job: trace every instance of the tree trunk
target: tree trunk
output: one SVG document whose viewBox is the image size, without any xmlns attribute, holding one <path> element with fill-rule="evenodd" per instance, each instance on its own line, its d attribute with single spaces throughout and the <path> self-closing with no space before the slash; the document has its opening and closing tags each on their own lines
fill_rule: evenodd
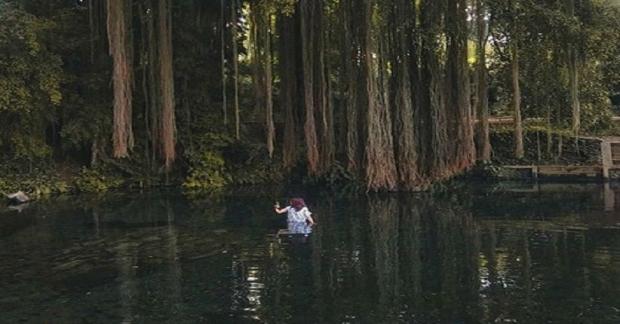
<svg viewBox="0 0 620 324">
<path fill-rule="evenodd" d="M 226 75 L 225 52 L 225 46 L 226 42 L 225 37 L 226 23 L 225 16 L 225 5 L 224 0 L 220 0 L 220 15 L 221 19 L 220 24 L 220 62 L 222 89 L 222 107 L 223 121 L 225 126 L 229 125 L 228 124 L 227 102 L 226 79 L 227 81 Z"/>
<path fill-rule="evenodd" d="M 113 153 L 114 157 L 119 158 L 127 157 L 134 144 L 134 140 L 132 128 L 132 67 L 131 42 L 130 31 L 131 15 L 130 6 L 126 6 L 126 2 L 121 0 L 108 0 L 107 15 L 107 25 L 109 45 L 109 52 L 113 60 L 113 74 L 112 72 L 114 94 L 113 111 Z"/>
<path fill-rule="evenodd" d="M 512 16 L 510 42 L 509 46 L 511 54 L 511 69 L 512 91 L 512 103 L 514 123 L 514 134 L 515 156 L 518 159 L 522 159 L 524 155 L 523 132 L 521 110 L 521 97 L 519 80 L 520 76 L 519 67 L 519 23 L 517 20 L 517 4 L 518 0 L 511 0 L 509 4 Z"/>
<path fill-rule="evenodd" d="M 359 151 L 360 135 L 358 131 L 358 93 L 360 73 L 358 63 L 360 59 L 358 42 L 356 38 L 358 33 L 359 25 L 354 17 L 357 9 L 353 4 L 353 0 L 343 0 L 341 4 L 342 14 L 344 40 L 343 63 L 346 76 L 346 147 L 345 149 L 347 160 L 346 165 L 349 172 L 356 173 L 361 166 L 361 160 Z"/>
<path fill-rule="evenodd" d="M 147 22 L 148 46 L 148 78 L 150 105 L 150 116 L 151 156 L 151 165 L 154 171 L 158 157 L 161 152 L 161 102 L 160 89 L 158 81 L 159 67 L 157 63 L 159 61 L 157 56 L 158 50 L 158 41 L 156 36 L 155 19 L 155 13 L 157 9 L 153 5 L 151 0 L 147 0 L 146 5 L 149 11 L 146 16 Z"/>
<path fill-rule="evenodd" d="M 144 139 L 144 153 L 150 171 L 151 167 L 149 157 L 151 156 L 150 145 L 153 140 L 151 132 L 150 117 L 151 103 L 152 99 L 149 94 L 148 82 L 148 76 L 151 63 L 149 55 L 149 42 L 148 25 L 150 14 L 146 11 L 150 9 L 150 3 L 146 3 L 149 7 L 144 7 L 145 2 L 139 2 L 138 7 L 140 22 L 140 57 L 141 81 L 141 87 L 144 104 L 144 123 L 146 135 Z"/>
<path fill-rule="evenodd" d="M 368 72 L 365 79 L 368 99 L 368 109 L 367 126 L 368 132 L 365 155 L 366 163 L 366 183 L 368 191 L 393 190 L 397 188 L 398 177 L 395 162 L 392 134 L 392 128 L 387 97 L 381 91 L 385 84 L 385 65 L 378 61 L 383 58 L 385 50 L 381 48 L 379 42 L 382 32 L 378 26 L 373 26 L 373 15 L 375 11 L 375 1 L 371 0 L 365 4 L 365 22 L 369 29 L 364 38 L 362 46 L 365 50 L 364 63 Z"/>
<path fill-rule="evenodd" d="M 235 136 L 236 140 L 240 140 L 240 122 L 239 99 L 239 76 L 238 53 L 238 31 L 237 4 L 237 0 L 233 0 L 231 4 L 231 15 L 232 27 L 231 31 L 232 35 L 232 59 L 234 78 L 234 83 L 233 87 L 234 95 L 234 104 L 235 126 Z"/>
<path fill-rule="evenodd" d="M 418 116 L 419 122 L 419 139 L 420 155 L 419 159 L 424 176 L 431 180 L 440 179 L 446 176 L 446 163 L 448 155 L 448 137 L 446 131 L 446 120 L 443 87 L 443 70 L 437 54 L 440 50 L 441 44 L 439 40 L 442 27 L 441 3 L 434 0 L 422 0 L 420 22 L 422 31 L 421 42 L 421 82 L 425 90 L 421 92 Z"/>
<path fill-rule="evenodd" d="M 273 157 L 275 146 L 275 126 L 273 118 L 273 99 L 272 82 L 273 82 L 272 71 L 271 36 L 270 31 L 271 17 L 268 11 L 265 14 L 266 27 L 263 34 L 264 49 L 263 56 L 264 56 L 263 61 L 265 72 L 264 71 L 265 79 L 265 88 L 266 100 L 265 104 L 266 108 L 265 113 L 265 118 L 267 134 L 267 147 L 270 159 Z"/>
<path fill-rule="evenodd" d="M 479 127 L 480 131 L 478 132 L 479 138 L 478 142 L 480 145 L 478 158 L 482 161 L 489 161 L 491 158 L 491 148 L 490 137 L 489 118 L 488 95 L 488 83 L 487 79 L 488 73 L 486 65 L 486 48 L 488 36 L 488 22 L 484 19 L 487 13 L 483 0 L 476 0 L 477 16 L 478 41 L 477 46 L 478 58 L 477 71 L 477 88 L 478 108 Z"/>
<path fill-rule="evenodd" d="M 252 3 L 251 14 L 252 25 L 251 36 L 253 48 L 254 66 L 254 82 L 256 97 L 256 108 L 259 113 L 262 109 L 264 114 L 266 141 L 267 150 L 270 158 L 273 157 L 275 138 L 275 127 L 273 119 L 272 77 L 271 42 L 271 37 L 270 28 L 271 20 L 270 13 L 265 3 Z"/>
<path fill-rule="evenodd" d="M 448 134 L 452 138 L 447 173 L 451 176 L 471 166 L 475 159 L 475 146 L 473 140 L 473 124 L 471 120 L 470 89 L 469 67 L 467 60 L 467 17 L 465 0 L 449 0 L 446 13 L 446 32 L 448 40 L 447 47 L 446 96 L 446 109 L 449 113 L 448 118 L 449 123 Z"/>
<path fill-rule="evenodd" d="M 394 119 L 394 131 L 396 159 L 400 186 L 408 191 L 416 189 L 420 186 L 415 135 L 414 114 L 414 101 L 410 74 L 411 68 L 411 46 L 409 42 L 411 29 L 415 27 L 415 13 L 414 9 L 409 0 L 397 0 L 392 13 L 394 20 L 393 35 L 393 48 L 394 54 L 392 59 L 394 68 L 394 107 L 392 107 Z"/>
<path fill-rule="evenodd" d="M 522 126 L 521 105 L 519 78 L 519 67 L 518 46 L 515 39 L 511 46 L 512 57 L 511 66 L 512 87 L 513 93 L 512 103 L 514 122 L 515 158 L 520 159 L 524 157 L 523 130 Z"/>
<path fill-rule="evenodd" d="M 569 83 L 569 88 L 572 117 L 572 130 L 574 135 L 578 137 L 579 133 L 581 120 L 580 119 L 579 81 L 579 68 L 577 47 L 574 41 L 567 43 L 568 49 L 568 61 Z M 567 15 L 571 18 L 575 18 L 575 0 L 567 0 Z"/>
<path fill-rule="evenodd" d="M 330 136 L 330 131 L 329 124 L 332 117 L 328 98 L 329 96 L 327 82 L 327 77 L 325 61 L 325 37 L 326 30 L 324 26 L 324 0 L 315 0 L 313 8 L 313 50 L 314 82 L 314 103 L 318 121 L 317 130 L 320 135 L 319 144 L 320 172 L 324 172 L 332 166 L 334 158 L 333 142 Z"/>
<path fill-rule="evenodd" d="M 279 58 L 280 62 L 281 88 L 280 92 L 282 108 L 285 110 L 285 120 L 283 146 L 283 163 L 286 168 L 292 168 L 295 164 L 297 160 L 296 148 L 297 144 L 297 131 L 295 113 L 297 103 L 295 99 L 297 97 L 296 54 L 295 17 L 281 17 L 278 21 L 279 30 L 281 39 L 280 44 L 280 54 Z"/>
<path fill-rule="evenodd" d="M 319 171 L 319 157 L 318 142 L 315 121 L 313 86 L 314 82 L 313 56 L 314 50 L 313 51 L 314 29 L 312 28 L 313 22 L 313 6 L 316 5 L 314 0 L 300 0 L 299 5 L 301 17 L 302 56 L 303 66 L 303 77 L 305 112 L 305 116 L 304 131 L 306 144 L 308 165 L 308 171 L 309 175 L 316 175 Z"/>
<path fill-rule="evenodd" d="M 95 30 L 95 10 L 93 6 L 93 0 L 88 0 L 89 20 L 89 28 L 90 36 L 89 34 L 90 56 L 90 63 L 94 65 L 95 59 L 95 41 L 96 37 Z"/>
<path fill-rule="evenodd" d="M 175 135 L 175 104 L 174 89 L 173 60 L 171 14 L 171 0 L 160 0 L 158 9 L 159 19 L 159 65 L 160 69 L 159 82 L 161 97 L 161 133 L 162 153 L 166 170 L 170 169 L 176 157 L 175 146 L 176 142 Z"/>
<path fill-rule="evenodd" d="M 569 51 L 569 87 L 570 97 L 572 116 L 572 130 L 575 136 L 579 135 L 581 121 L 580 116 L 579 84 L 579 78 L 578 59 L 576 51 L 573 47 Z"/>
</svg>

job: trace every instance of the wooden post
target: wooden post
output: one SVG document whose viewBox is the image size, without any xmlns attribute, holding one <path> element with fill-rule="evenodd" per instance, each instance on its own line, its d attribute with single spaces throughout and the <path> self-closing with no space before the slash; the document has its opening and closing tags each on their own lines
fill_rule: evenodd
<svg viewBox="0 0 620 324">
<path fill-rule="evenodd" d="M 533 167 L 532 165 L 532 179 L 537 181 L 538 179 L 539 168 L 538 165 L 534 165 Z"/>
<path fill-rule="evenodd" d="M 609 179 L 609 168 L 613 166 L 612 154 L 611 150 L 611 146 L 610 142 L 604 139 L 602 139 L 601 144 L 601 154 L 602 174 L 604 179 Z"/>
<path fill-rule="evenodd" d="M 614 211 L 615 207 L 615 191 L 611 188 L 611 184 L 608 182 L 604 184 L 604 193 L 603 191 L 604 201 L 605 211 Z"/>
</svg>

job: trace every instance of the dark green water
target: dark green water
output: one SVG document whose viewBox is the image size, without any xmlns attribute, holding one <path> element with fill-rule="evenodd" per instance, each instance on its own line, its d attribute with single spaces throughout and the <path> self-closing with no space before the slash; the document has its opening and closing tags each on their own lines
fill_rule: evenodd
<svg viewBox="0 0 620 324">
<path fill-rule="evenodd" d="M 386 195 L 352 196 L 330 192 L 303 192 L 319 223 L 308 237 L 277 236 L 278 230 L 285 227 L 284 217 L 273 214 L 271 208 L 276 197 L 283 201 L 288 191 L 262 193 L 257 190 L 244 190 L 216 197 L 189 198 L 179 193 L 111 194 L 102 198 L 72 197 L 34 204 L 20 212 L 0 210 L 0 322 L 55 323 L 299 323 L 620 323 L 620 195 L 600 184 L 564 185 L 483 187 L 468 185 L 440 196 L 418 195 Z"/>
</svg>

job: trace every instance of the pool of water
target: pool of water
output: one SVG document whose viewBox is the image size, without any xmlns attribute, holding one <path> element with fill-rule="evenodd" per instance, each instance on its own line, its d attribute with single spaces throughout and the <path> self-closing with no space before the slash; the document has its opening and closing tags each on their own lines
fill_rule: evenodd
<svg viewBox="0 0 620 324">
<path fill-rule="evenodd" d="M 175 192 L 111 194 L 102 197 L 73 196 L 38 202 L 19 210 L 0 209 L 0 322 L 52 323 L 107 322 L 142 323 L 166 322 L 185 323 L 299 323 L 620 323 L 620 194 L 617 199 L 613 186 L 600 184 L 464 185 L 437 195 L 419 194 L 354 195 L 332 191 L 276 190 L 238 190 L 215 196 L 188 196 Z M 275 200 L 282 202 L 289 194 L 303 194 L 318 222 L 309 235 L 284 235 L 285 217 L 271 212 Z"/>
</svg>

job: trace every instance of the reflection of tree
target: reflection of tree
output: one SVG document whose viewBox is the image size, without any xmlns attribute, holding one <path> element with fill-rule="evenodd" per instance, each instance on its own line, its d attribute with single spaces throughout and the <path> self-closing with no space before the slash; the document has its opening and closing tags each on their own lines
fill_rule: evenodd
<svg viewBox="0 0 620 324">
<path fill-rule="evenodd" d="M 400 205 L 400 214 L 399 257 L 401 261 L 401 279 L 403 286 L 403 302 L 414 308 L 418 308 L 422 297 L 421 284 L 422 259 L 420 253 L 422 241 L 422 237 L 421 218 L 425 208 L 423 199 L 404 199 Z"/>
<path fill-rule="evenodd" d="M 481 301 L 480 305 L 483 309 L 485 321 L 492 321 L 498 317 L 497 310 L 492 302 L 492 298 L 486 298 L 495 288 L 500 286 L 497 270 L 497 261 L 496 250 L 497 240 L 496 229 L 494 225 L 491 223 L 484 227 L 484 237 L 481 252 L 483 257 L 481 277 L 480 280 L 482 284 L 481 297 Z"/>
<path fill-rule="evenodd" d="M 315 296 L 322 296 L 319 298 L 314 298 L 312 307 L 316 313 L 317 322 L 325 322 L 325 318 L 327 303 L 333 300 L 334 274 L 334 268 L 337 263 L 333 262 L 324 262 L 324 260 L 332 260 L 338 256 L 333 255 L 334 249 L 329 249 L 325 244 L 335 238 L 335 231 L 326 231 L 323 229 L 333 226 L 334 221 L 333 208 L 334 200 L 328 199 L 316 209 L 315 214 L 319 215 L 316 220 L 320 219 L 321 226 L 315 229 L 312 238 L 312 267 L 313 287 Z M 328 285 L 322 285 L 326 281 Z M 324 214 L 324 218 L 319 216 Z"/>
<path fill-rule="evenodd" d="M 167 303 L 170 308 L 170 314 L 176 314 L 180 313 L 179 307 L 182 305 L 181 285 L 182 275 L 181 266 L 179 262 L 178 235 L 177 230 L 174 224 L 175 218 L 175 213 L 168 199 L 165 202 L 167 213 L 167 224 L 165 232 L 166 239 L 168 244 L 166 245 L 167 249 L 168 267 L 167 276 L 166 280 L 168 285 L 165 290 L 166 294 Z"/>
<path fill-rule="evenodd" d="M 379 305 L 385 308 L 384 310 L 389 311 L 391 306 L 396 304 L 395 302 L 399 294 L 398 251 L 399 229 L 399 214 L 398 201 L 395 196 L 380 197 L 375 195 L 368 197 L 368 216 L 370 228 L 372 246 L 374 254 L 374 268 L 377 279 L 377 285 L 379 293 Z"/>
<path fill-rule="evenodd" d="M 435 279 L 437 286 L 438 292 L 441 297 L 437 304 L 432 306 L 440 310 L 444 320 L 455 321 L 466 315 L 471 316 L 471 312 L 476 311 L 473 306 L 477 304 L 474 293 L 478 287 L 478 266 L 479 244 L 476 224 L 469 213 L 455 206 L 449 207 L 441 207 L 433 206 L 427 215 L 433 216 L 427 223 L 432 227 L 427 230 L 431 236 L 430 240 L 437 242 L 436 250 L 428 251 L 428 258 L 437 259 L 436 263 L 431 261 L 426 273 L 432 276 L 432 272 L 439 277 Z"/>
<path fill-rule="evenodd" d="M 597 269 L 597 263 L 590 259 L 595 253 L 602 251 L 609 252 L 608 242 L 604 241 L 599 233 L 555 227 L 544 227 L 524 221 L 522 223 L 489 221 L 482 221 L 485 232 L 481 268 L 481 281 L 483 285 L 480 296 L 480 303 L 486 311 L 482 318 L 484 322 L 512 321 L 519 322 L 574 322 L 576 317 L 580 323 L 617 323 L 618 317 L 612 310 L 612 302 L 609 296 L 618 295 L 619 289 L 611 283 L 613 276 L 609 277 L 609 268 L 602 267 Z M 586 246 L 588 241 L 595 246 Z M 601 291 L 606 291 L 605 296 L 601 295 Z"/>
<path fill-rule="evenodd" d="M 120 314 L 123 318 L 122 323 L 129 323 L 133 322 L 134 313 L 133 308 L 135 307 L 134 303 L 138 292 L 136 278 L 137 257 L 138 252 L 137 245 L 133 242 L 125 242 L 120 244 L 116 247 L 117 251 L 116 261 L 118 268 L 118 273 L 120 304 Z"/>
<path fill-rule="evenodd" d="M 432 320 L 458 320 L 460 315 L 476 312 L 478 285 L 478 259 L 480 247 L 478 229 L 471 215 L 456 206 L 438 207 L 429 196 L 370 195 L 365 204 L 352 201 L 352 205 L 368 206 L 359 210 L 362 215 L 348 216 L 345 229 L 337 232 L 348 236 L 323 241 L 323 251 L 337 249 L 340 253 L 330 258 L 324 258 L 322 267 L 337 273 L 352 273 L 351 277 L 339 278 L 338 282 L 348 279 L 350 283 L 339 283 L 336 289 L 346 289 L 348 285 L 354 285 L 358 293 L 354 297 L 358 307 L 345 306 L 348 315 L 363 312 L 378 317 L 365 320 L 372 320 L 410 316 Z M 369 280 L 374 280 L 377 294 L 372 293 L 371 286 L 362 286 Z M 365 213 L 369 223 L 359 221 Z M 333 307 L 342 310 L 335 298 Z M 429 309 L 441 309 L 440 313 L 428 312 Z M 345 245 L 333 244 L 339 241 L 350 242 Z M 331 225 L 323 230 L 334 229 Z M 333 284 L 329 280 L 323 283 Z"/>
<path fill-rule="evenodd" d="M 583 222 L 562 224 L 528 220 L 473 217 L 468 206 L 458 201 L 419 194 L 415 195 L 372 195 L 368 197 L 323 197 L 312 209 L 318 216 L 319 224 L 306 242 L 279 241 L 257 222 L 253 228 L 213 222 L 207 215 L 222 212 L 218 218 L 251 217 L 237 206 L 256 203 L 259 199 L 202 202 L 192 211 L 175 199 L 154 195 L 126 209 L 128 197 L 76 210 L 48 208 L 45 214 L 30 216 L 31 227 L 3 238 L 2 291 L 7 296 L 18 296 L 30 313 L 40 314 L 32 322 L 44 321 L 59 309 L 68 309 L 60 321 L 73 322 L 90 312 L 93 305 L 118 321 L 171 322 L 180 317 L 180 322 L 199 322 L 199 316 L 206 316 L 206 322 L 254 320 L 264 322 L 348 322 L 487 323 L 516 321 L 523 323 L 555 322 L 618 323 L 619 315 L 614 309 L 620 302 L 620 237 L 614 228 L 587 228 Z M 115 213 L 117 219 L 163 221 L 165 226 L 106 227 L 105 218 Z M 102 222 L 100 233 L 84 227 L 84 221 L 95 224 L 98 216 Z M 7 309 L 8 318 L 23 318 L 24 309 Z M 186 212 L 195 213 L 188 223 Z M 156 200 L 149 209 L 148 200 Z"/>
</svg>

